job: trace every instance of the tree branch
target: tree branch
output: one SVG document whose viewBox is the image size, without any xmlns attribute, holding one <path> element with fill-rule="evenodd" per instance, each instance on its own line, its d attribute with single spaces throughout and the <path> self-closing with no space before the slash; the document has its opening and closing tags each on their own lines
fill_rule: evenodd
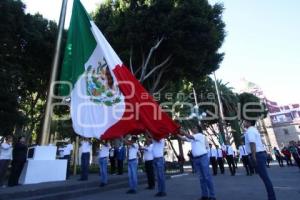
<svg viewBox="0 0 300 200">
<path fill-rule="evenodd" d="M 134 73 L 132 63 L 132 50 L 133 52 L 132 47 L 131 45 L 130 54 L 130 67 L 131 73 Z"/>
<path fill-rule="evenodd" d="M 145 76 L 143 80 L 142 81 L 142 82 L 146 80 L 148 78 L 156 71 L 162 67 L 171 59 L 172 55 L 169 55 L 162 63 L 156 66 L 146 75 Z"/>
<path fill-rule="evenodd" d="M 155 82 L 154 82 L 153 86 L 150 91 L 152 92 L 150 93 L 154 93 L 154 92 L 158 86 L 163 74 L 164 74 L 165 71 L 167 67 L 166 67 L 162 69 L 161 70 L 156 78 Z"/>
<path fill-rule="evenodd" d="M 158 48 L 162 41 L 163 41 L 164 37 L 162 37 L 156 44 L 156 45 L 151 48 L 149 52 L 148 56 L 144 65 L 143 64 L 142 72 L 140 78 L 140 80 L 138 81 L 143 82 L 144 80 L 145 74 L 147 70 L 148 65 L 154 51 Z"/>
</svg>

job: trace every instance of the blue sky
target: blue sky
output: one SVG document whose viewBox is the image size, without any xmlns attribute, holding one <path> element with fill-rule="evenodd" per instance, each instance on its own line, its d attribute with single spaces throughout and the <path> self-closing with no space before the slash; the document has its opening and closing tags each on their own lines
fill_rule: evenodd
<svg viewBox="0 0 300 200">
<path fill-rule="evenodd" d="M 224 4 L 225 10 L 223 16 L 226 26 L 227 37 L 220 51 L 225 53 L 225 57 L 220 68 L 216 73 L 219 79 L 223 79 L 224 82 L 229 82 L 231 86 L 238 88 L 240 79 L 244 78 L 250 81 L 257 83 L 264 91 L 267 97 L 271 100 L 277 101 L 282 104 L 293 103 L 300 103 L 299 78 L 300 66 L 300 0 L 209 0 L 210 3 L 220 2 Z M 39 12 L 49 19 L 58 21 L 61 3 L 61 0 L 23 0 L 27 6 L 27 12 L 34 13 Z M 101 0 L 81 0 L 84 5 L 89 12 L 94 10 Z M 69 0 L 67 20 L 66 24 L 68 24 L 70 13 L 72 0 Z"/>
<path fill-rule="evenodd" d="M 300 71 L 300 1 L 298 0 L 233 0 L 210 0 L 211 3 L 222 2 L 225 8 L 223 18 L 226 24 L 227 37 L 221 51 L 226 53 L 220 68 L 217 72 L 218 77 L 226 81 L 230 82 L 232 86 L 238 87 L 238 80 L 243 77 L 260 85 L 268 98 L 277 101 L 282 104 L 291 103 L 300 103 L 299 79 Z"/>
</svg>

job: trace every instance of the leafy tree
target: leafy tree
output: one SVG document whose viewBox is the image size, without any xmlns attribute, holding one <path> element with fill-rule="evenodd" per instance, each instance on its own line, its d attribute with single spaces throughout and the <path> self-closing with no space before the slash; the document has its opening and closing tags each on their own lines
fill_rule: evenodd
<svg viewBox="0 0 300 200">
<path fill-rule="evenodd" d="M 20 37 L 19 33 L 23 26 L 22 20 L 24 16 L 23 12 L 24 6 L 21 1 L 14 1 L 4 0 L 0 2 L 0 46 L 1 44 L 0 53 L 0 135 L 4 135 L 11 134 L 13 130 L 17 124 L 22 124 L 24 120 L 21 113 L 17 111 L 19 110 L 18 98 L 19 86 L 22 82 L 20 78 L 20 69 L 21 69 L 19 56 L 22 51 L 22 41 Z"/>
<path fill-rule="evenodd" d="M 252 120 L 257 120 L 266 117 L 268 112 L 266 106 L 263 102 L 261 102 L 259 98 L 254 95 L 250 93 L 243 93 L 239 95 L 239 101 L 241 109 L 241 120 L 247 120 L 245 119 Z"/>
<path fill-rule="evenodd" d="M 56 36 L 57 26 L 54 22 L 48 21 L 38 14 L 32 15 L 24 13 L 25 5 L 19 0 L 12 1 L 10 0 L 2 0 L 0 3 L 0 18 L 1 22 L 0 27 L 0 63 L 1 71 L 0 75 L 1 91 L 1 99 L 5 100 L 0 102 L 0 121 L 4 123 L 7 119 L 10 123 L 5 124 L 10 133 L 15 127 L 15 131 L 26 132 L 29 139 L 32 133 L 37 134 L 43 115 L 44 106 L 48 83 L 50 75 L 52 58 Z"/>
<path fill-rule="evenodd" d="M 152 0 L 148 1 L 144 0 L 108 0 L 105 4 L 101 5 L 99 9 L 95 14 L 94 19 L 106 36 L 113 47 L 118 53 L 123 61 L 128 64 L 131 70 L 150 92 L 158 92 L 172 85 L 170 82 L 175 82 L 179 79 L 186 79 L 192 82 L 210 73 L 218 68 L 219 64 L 224 55 L 217 52 L 221 46 L 225 36 L 224 24 L 221 18 L 223 6 L 219 4 L 212 6 L 205 0 Z"/>
<path fill-rule="evenodd" d="M 28 119 L 28 122 L 24 130 L 29 136 L 33 133 L 36 137 L 40 130 L 44 112 L 47 92 L 51 70 L 52 57 L 53 57 L 55 41 L 57 31 L 57 27 L 56 23 L 49 21 L 38 14 L 34 15 L 25 15 L 25 22 L 26 26 L 22 31 L 23 40 L 27 42 L 24 46 L 24 52 L 22 56 L 22 77 L 24 82 L 21 95 L 21 100 L 20 105 L 23 112 Z"/>
</svg>

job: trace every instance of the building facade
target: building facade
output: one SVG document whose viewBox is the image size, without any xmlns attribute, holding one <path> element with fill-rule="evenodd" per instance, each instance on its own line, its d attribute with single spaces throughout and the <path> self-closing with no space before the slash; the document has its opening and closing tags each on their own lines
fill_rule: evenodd
<svg viewBox="0 0 300 200">
<path fill-rule="evenodd" d="M 292 140 L 296 141 L 300 141 L 300 104 L 296 104 L 286 105 L 280 106 L 277 102 L 269 100 L 264 94 L 261 88 L 256 84 L 252 82 L 242 79 L 240 85 L 241 86 L 239 91 L 240 93 L 245 92 L 251 93 L 260 98 L 262 102 L 264 102 L 268 109 L 268 116 L 266 119 L 262 120 L 258 123 L 258 126 L 262 135 L 263 140 L 270 151 L 272 147 L 277 147 L 281 148 L 287 145 Z"/>
</svg>

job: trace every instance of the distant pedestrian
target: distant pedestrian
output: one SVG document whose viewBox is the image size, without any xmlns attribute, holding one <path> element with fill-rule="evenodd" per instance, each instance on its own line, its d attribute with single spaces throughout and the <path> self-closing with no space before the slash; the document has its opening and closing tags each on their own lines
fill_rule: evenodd
<svg viewBox="0 0 300 200">
<path fill-rule="evenodd" d="M 234 158 L 234 153 L 233 149 L 229 143 L 227 143 L 226 147 L 225 145 L 226 153 L 226 157 L 227 163 L 228 165 L 232 176 L 235 176 L 236 172 L 235 159 L 234 161 L 235 156 Z"/>
<path fill-rule="evenodd" d="M 239 156 L 239 152 L 235 151 L 234 152 L 234 158 L 235 170 L 239 169 L 238 168 Z"/>
<path fill-rule="evenodd" d="M 8 167 L 12 159 L 12 154 L 13 148 L 12 143 L 13 139 L 12 136 L 9 135 L 5 137 L 3 142 L 0 143 L 0 187 L 4 186 L 3 185 L 3 182 L 8 169 Z"/>
<path fill-rule="evenodd" d="M 146 140 L 145 145 L 141 150 L 144 152 L 143 157 L 144 157 L 145 169 L 147 177 L 148 182 L 148 186 L 149 187 L 145 188 L 151 190 L 155 188 L 155 178 L 154 167 L 153 158 L 154 160 L 153 151 L 153 145 L 151 140 Z"/>
<path fill-rule="evenodd" d="M 116 172 L 116 166 L 117 162 L 116 164 L 117 158 L 116 160 L 117 155 L 116 157 L 117 153 L 117 149 L 114 144 L 113 146 L 112 144 L 112 146 L 109 151 L 109 155 L 110 167 L 110 174 L 115 174 Z"/>
<path fill-rule="evenodd" d="M 296 164 L 299 168 L 300 170 L 300 158 L 299 149 L 300 149 L 297 145 L 295 141 L 291 141 L 290 140 L 289 145 L 290 143 L 289 150 L 291 153 L 294 159 Z"/>
<path fill-rule="evenodd" d="M 137 141 L 138 140 L 137 136 L 131 136 L 131 140 L 122 139 L 127 146 L 128 144 L 128 173 L 129 185 L 129 189 L 127 192 L 127 194 L 136 194 L 137 190 L 138 179 L 137 175 L 138 177 L 137 171 L 138 173 L 138 160 L 137 156 L 139 148 Z"/>
<path fill-rule="evenodd" d="M 202 195 L 201 200 L 216 200 L 216 199 L 212 177 L 209 171 L 209 158 L 208 154 L 209 148 L 208 142 L 206 136 L 201 133 L 201 128 L 199 127 L 193 127 L 192 130 L 193 135 L 191 135 L 182 130 L 181 129 L 181 134 L 184 136 L 179 136 L 181 139 L 186 141 L 191 142 L 192 148 L 192 153 L 194 157 L 194 162 L 196 170 L 199 176 L 202 193 Z"/>
<path fill-rule="evenodd" d="M 98 157 L 99 159 L 100 177 L 100 187 L 103 187 L 107 185 L 108 183 L 108 171 L 107 173 L 108 163 L 109 151 L 111 147 L 110 146 L 108 142 L 109 141 L 102 141 L 101 144 L 101 150 L 100 148 Z"/>
<path fill-rule="evenodd" d="M 208 156 L 209 156 L 211 166 L 212 166 L 213 175 L 216 176 L 217 174 L 218 167 L 217 162 L 217 158 L 216 149 L 212 148 L 212 144 L 209 144 Z"/>
<path fill-rule="evenodd" d="M 270 167 L 270 162 L 272 161 L 272 157 L 271 153 L 267 153 L 267 163 L 266 164 L 269 169 Z"/>
<path fill-rule="evenodd" d="M 122 142 L 121 144 L 117 149 L 117 156 L 116 154 L 117 159 L 118 175 L 122 175 L 123 174 L 124 162 L 124 161 L 126 157 L 126 149 L 124 145 L 123 144 Z"/>
<path fill-rule="evenodd" d="M 217 162 L 221 172 L 221 174 L 224 174 L 225 172 L 223 154 L 222 150 L 220 149 L 218 145 L 216 145 L 216 150 Z"/>
<path fill-rule="evenodd" d="M 275 156 L 277 161 L 278 161 L 278 163 L 280 167 L 284 167 L 283 160 L 282 156 L 279 150 L 275 147 L 274 146 L 273 151 Z"/>
<path fill-rule="evenodd" d="M 90 142 L 88 138 L 83 138 L 83 141 L 81 141 L 81 174 L 81 179 L 80 177 L 79 181 L 84 181 L 88 180 L 89 168 L 90 158 L 90 154 L 92 147 Z"/>
<path fill-rule="evenodd" d="M 68 140 L 67 146 L 66 144 L 63 148 L 62 154 L 63 156 L 64 157 L 62 158 L 67 160 L 67 166 L 66 179 L 69 179 L 70 175 L 70 164 L 72 155 L 73 147 L 73 146 L 70 140 Z"/>
<path fill-rule="evenodd" d="M 158 197 L 163 197 L 167 195 L 166 193 L 165 176 L 165 165 L 164 154 L 165 140 L 164 138 L 160 139 L 153 139 L 149 133 L 144 135 L 147 137 L 147 140 L 151 140 L 152 138 L 152 142 L 153 146 L 152 149 L 154 160 L 153 159 L 155 173 L 156 175 L 157 181 L 157 185 L 158 191 L 155 196 Z"/>
<path fill-rule="evenodd" d="M 276 198 L 272 182 L 271 181 L 267 172 L 266 163 L 267 157 L 266 150 L 262 142 L 260 133 L 258 131 L 256 127 L 255 128 L 256 121 L 246 121 L 248 120 L 244 121 L 244 128 L 246 129 L 245 136 L 245 144 L 247 151 L 247 152 L 250 156 L 252 162 L 255 167 L 256 171 L 260 177 L 263 181 L 267 191 L 268 195 L 268 200 L 276 200 Z"/>
<path fill-rule="evenodd" d="M 287 147 L 284 147 L 281 151 L 282 155 L 283 154 L 287 164 L 287 166 L 292 166 L 293 164 L 292 163 L 291 156 L 292 156 L 290 152 Z"/>
<path fill-rule="evenodd" d="M 187 156 L 188 154 L 190 164 L 192 168 L 192 173 L 194 174 L 195 173 L 195 169 L 193 159 L 192 151 L 190 150 L 189 149 Z"/>
<path fill-rule="evenodd" d="M 242 161 L 243 165 L 246 170 L 247 176 L 251 176 L 252 174 L 251 170 L 250 169 L 251 167 L 250 166 L 248 154 L 246 149 L 246 145 L 245 147 L 244 142 L 241 142 L 241 145 L 239 146 L 240 158 Z"/>
<path fill-rule="evenodd" d="M 8 186 L 14 186 L 18 185 L 19 178 L 21 174 L 23 168 L 26 162 L 27 156 L 27 147 L 25 137 L 22 136 L 18 138 L 18 142 L 14 145 L 13 150 L 13 158 L 12 163 L 11 170 L 8 182 Z"/>
</svg>

